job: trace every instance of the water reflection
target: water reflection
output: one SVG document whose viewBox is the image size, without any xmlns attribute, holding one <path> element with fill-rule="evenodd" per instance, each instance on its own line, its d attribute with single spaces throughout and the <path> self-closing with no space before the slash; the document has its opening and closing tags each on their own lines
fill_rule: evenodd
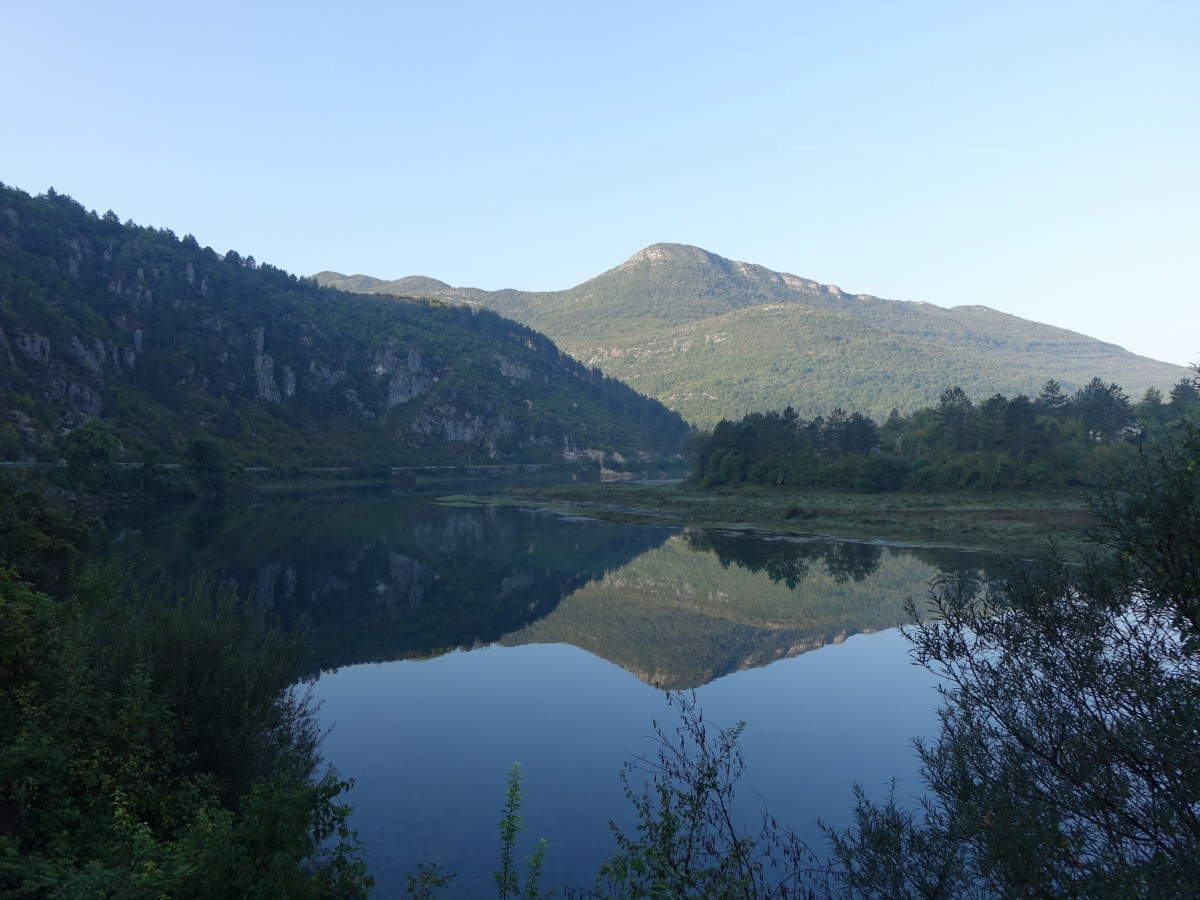
<svg viewBox="0 0 1200 900">
<path fill-rule="evenodd" d="M 909 739 L 934 733 L 936 694 L 926 672 L 913 665 L 895 632 L 844 640 L 853 634 L 887 630 L 901 618 L 901 601 L 945 571 L 995 575 L 1001 564 L 988 555 L 722 531 L 693 531 L 620 525 L 510 508 L 437 505 L 435 498 L 386 492 L 348 492 L 119 513 L 110 516 L 110 546 L 142 584 L 204 576 L 237 584 L 267 617 L 305 626 L 312 640 L 310 665 L 323 726 L 333 729 L 322 746 L 328 760 L 358 783 L 349 798 L 380 896 L 399 896 L 417 862 L 436 862 L 459 874 L 447 896 L 486 896 L 493 888 L 495 829 L 506 773 L 513 760 L 523 763 L 527 836 L 550 838 L 545 884 L 587 885 L 612 843 L 608 820 L 633 826 L 617 774 L 628 752 L 647 752 L 648 723 L 666 713 L 660 695 L 648 686 L 694 687 L 710 722 L 748 722 L 743 744 L 750 767 L 745 796 L 771 797 L 771 811 L 819 847 L 818 815 L 839 827 L 848 824 L 850 787 L 858 781 L 879 792 L 892 774 L 917 783 Z"/>
<path fill-rule="evenodd" d="M 125 560 L 140 584 L 204 576 L 236 584 L 268 618 L 306 631 L 311 642 L 310 672 L 354 664 L 436 656 L 451 650 L 493 644 L 569 643 L 618 665 L 650 684 L 675 689 L 701 686 L 730 672 L 757 667 L 862 633 L 881 631 L 899 624 L 903 597 L 921 594 L 939 573 L 967 571 L 985 578 L 998 574 L 999 562 L 987 554 L 796 538 L 762 533 L 635 527 L 507 507 L 440 505 L 430 496 L 375 491 L 335 493 L 113 514 L 110 518 L 110 550 Z"/>
<path fill-rule="evenodd" d="M 251 597 L 261 612 L 287 628 L 301 627 L 311 639 L 311 670 L 327 670 L 351 664 L 433 656 L 455 649 L 489 644 L 551 611 L 563 597 L 666 540 L 672 531 L 661 528 L 636 528 L 504 507 L 444 507 L 429 497 L 374 491 L 331 494 L 114 514 L 109 520 L 110 551 L 127 562 L 136 583 L 149 586 L 159 580 L 180 581 L 201 575 L 232 584 Z"/>
<path fill-rule="evenodd" d="M 730 673 L 762 666 L 843 640 L 853 634 L 878 632 L 901 624 L 903 598 L 922 595 L 931 580 L 947 572 L 967 571 L 984 579 L 1000 574 L 996 557 L 961 551 L 941 551 L 736 532 L 690 531 L 674 536 L 615 571 L 575 591 L 546 616 L 503 639 L 504 644 L 568 642 L 621 666 L 648 684 L 667 689 L 693 689 Z"/>
<path fill-rule="evenodd" d="M 785 584 L 794 590 L 808 575 L 810 562 L 823 562 L 825 570 L 840 585 L 848 580 L 861 581 L 873 574 L 878 568 L 882 552 L 880 547 L 871 544 L 823 541 L 799 543 L 736 532 L 697 531 L 688 534 L 688 543 L 693 550 L 714 552 L 722 565 L 727 568 L 733 563 L 752 572 L 764 572 L 773 582 Z"/>
</svg>

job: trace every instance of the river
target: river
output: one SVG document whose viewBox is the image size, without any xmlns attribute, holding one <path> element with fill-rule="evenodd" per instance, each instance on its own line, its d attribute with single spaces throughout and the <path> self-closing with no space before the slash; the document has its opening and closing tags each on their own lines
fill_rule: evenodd
<svg viewBox="0 0 1200 900">
<path fill-rule="evenodd" d="M 323 746 L 327 761 L 356 783 L 347 798 L 381 897 L 399 896 L 417 862 L 436 863 L 457 874 L 446 896 L 487 896 L 499 855 L 498 821 L 510 766 L 519 761 L 525 793 L 519 855 L 548 839 L 544 887 L 591 886 L 595 870 L 614 846 L 608 820 L 630 829 L 634 822 L 618 776 L 625 762 L 655 753 L 652 722 L 674 722 L 662 691 L 693 691 L 707 721 L 723 726 L 746 722 L 741 744 L 748 768 L 738 790 L 738 812 L 749 822 L 764 805 L 819 850 L 825 849 L 816 818 L 840 827 L 849 823 L 852 784 L 880 796 L 894 775 L 904 797 L 921 792 L 911 739 L 936 731 L 936 685 L 909 657 L 907 643 L 897 629 L 905 597 L 922 597 L 934 577 L 959 570 L 990 578 L 1002 572 L 1003 559 L 987 554 L 750 533 L 626 525 L 505 506 L 440 503 L 432 493 L 350 490 L 291 496 L 257 496 L 228 503 L 117 512 L 108 517 L 110 548 L 142 585 L 204 577 L 236 583 L 266 619 L 308 634 L 307 680 L 329 733 Z"/>
</svg>

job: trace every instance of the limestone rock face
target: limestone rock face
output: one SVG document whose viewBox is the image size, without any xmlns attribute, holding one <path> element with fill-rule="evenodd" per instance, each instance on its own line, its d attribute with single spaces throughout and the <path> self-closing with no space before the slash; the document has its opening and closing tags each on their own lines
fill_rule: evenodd
<svg viewBox="0 0 1200 900">
<path fill-rule="evenodd" d="M 497 355 L 495 359 L 500 372 L 504 377 L 519 381 L 527 380 L 530 376 L 530 370 L 529 366 L 514 362 L 502 356 Z"/>
<path fill-rule="evenodd" d="M 3 328 L 0 326 L 0 350 L 3 354 L 3 357 L 7 362 L 9 366 L 15 368 L 16 364 L 16 360 L 12 353 L 12 349 L 5 335 Z"/>
<path fill-rule="evenodd" d="M 409 346 L 403 364 L 399 364 L 397 348 L 395 342 L 389 342 L 383 354 L 376 356 L 374 370 L 377 376 L 384 377 L 391 373 L 386 404 L 388 409 L 406 403 L 427 393 L 436 382 L 436 378 L 426 365 L 419 348 Z"/>
<path fill-rule="evenodd" d="M 60 394 L 65 400 L 72 413 L 70 419 L 73 424 L 79 424 L 87 418 L 100 415 L 103 407 L 100 395 L 87 385 L 82 385 L 60 379 L 56 379 L 55 383 Z"/>
<path fill-rule="evenodd" d="M 37 334 L 30 335 L 20 335 L 16 340 L 17 347 L 29 360 L 44 364 L 50 364 L 50 342 L 48 338 Z"/>
<path fill-rule="evenodd" d="M 411 429 L 413 435 L 421 437 L 437 437 L 448 442 L 472 442 L 481 435 L 484 425 L 482 416 L 462 410 L 450 405 L 439 405 L 423 411 L 414 423 Z"/>
<path fill-rule="evenodd" d="M 389 408 L 406 403 L 426 393 L 433 386 L 433 379 L 431 375 L 421 372 L 415 373 L 407 370 L 403 370 L 396 373 L 389 384 L 387 403 Z"/>
<path fill-rule="evenodd" d="M 255 358 L 254 366 L 255 372 L 256 396 L 259 400 L 272 403 L 279 403 L 281 399 L 279 389 L 274 379 L 274 362 L 271 355 L 259 352 Z"/>
</svg>

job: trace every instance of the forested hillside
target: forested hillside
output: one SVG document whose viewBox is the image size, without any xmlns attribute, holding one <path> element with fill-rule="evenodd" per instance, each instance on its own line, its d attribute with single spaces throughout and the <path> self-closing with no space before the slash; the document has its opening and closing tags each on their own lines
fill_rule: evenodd
<svg viewBox="0 0 1200 900">
<path fill-rule="evenodd" d="M 390 282 L 323 271 L 316 276 L 321 283 L 356 291 L 415 294 L 495 309 L 547 334 L 574 357 L 661 400 L 696 425 L 710 427 L 721 419 L 791 405 L 802 415 L 825 414 L 836 406 L 881 419 L 895 407 L 903 414 L 934 403 L 947 384 L 959 384 L 973 401 L 995 392 L 1032 394 L 1050 378 L 1072 392 L 1098 376 L 1138 395 L 1151 385 L 1165 391 L 1187 372 L 1182 368 L 1142 357 L 1078 333 L 1025 320 L 983 306 L 942 307 L 845 293 L 838 288 L 676 244 L 657 244 L 644 249 L 619 266 L 569 290 L 541 293 L 453 288 L 432 279 L 412 277 Z"/>
<path fill-rule="evenodd" d="M 436 301 L 387 300 L 331 290 L 231 250 L 221 255 L 192 238 L 90 212 L 67 196 L 52 192 L 36 197 L 0 185 L 0 460 L 57 460 L 67 434 L 89 419 L 101 419 L 119 441 L 119 460 L 177 460 L 197 435 L 214 443 L 245 465 L 544 461 L 606 457 L 609 464 L 675 453 L 687 427 L 678 415 L 561 353 L 549 339 L 495 313 Z"/>
</svg>

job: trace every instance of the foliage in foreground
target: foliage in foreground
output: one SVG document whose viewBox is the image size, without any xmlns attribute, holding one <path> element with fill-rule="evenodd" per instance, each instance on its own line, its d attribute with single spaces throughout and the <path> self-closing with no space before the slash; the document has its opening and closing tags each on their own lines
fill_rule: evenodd
<svg viewBox="0 0 1200 900">
<path fill-rule="evenodd" d="M 514 762 L 510 772 L 506 792 L 506 799 L 499 825 L 501 844 L 501 859 L 500 868 L 492 874 L 499 897 L 504 900 L 510 897 L 525 900 L 536 900 L 541 896 L 539 884 L 546 851 L 546 842 L 544 838 L 540 839 L 534 851 L 526 856 L 526 878 L 522 887 L 515 856 L 516 835 L 523 830 L 523 822 L 519 812 L 523 792 L 520 786 L 520 765 Z"/>
<path fill-rule="evenodd" d="M 652 776 L 639 793 L 630 783 L 627 771 L 621 773 L 626 795 L 639 815 L 635 833 L 627 834 L 610 822 L 618 847 L 597 873 L 597 896 L 640 898 L 695 896 L 717 898 L 768 898 L 812 895 L 806 885 L 816 870 L 816 860 L 803 842 L 763 810 L 755 830 L 747 830 L 734 805 L 736 786 L 745 766 L 738 742 L 745 723 L 710 731 L 692 695 L 667 693 L 667 701 L 678 709 L 682 724 L 670 735 L 655 721 L 654 726 L 659 746 L 655 761 L 638 757 L 627 769 Z"/>
<path fill-rule="evenodd" d="M 1097 551 L 1078 567 L 1051 556 L 1037 574 L 1016 575 L 981 597 L 973 584 L 953 581 L 934 587 L 931 619 L 916 616 L 909 633 L 918 661 L 942 679 L 941 734 L 918 748 L 930 796 L 916 813 L 901 808 L 892 796 L 877 804 L 859 795 L 857 826 L 832 838 L 850 893 L 866 897 L 970 897 L 977 896 L 1154 897 L 1195 896 L 1200 889 L 1200 630 L 1197 625 L 1197 577 L 1200 572 L 1200 427 L 1184 420 L 1095 499 Z"/>
<path fill-rule="evenodd" d="M 235 596 L 200 583 L 174 596 L 119 597 L 109 577 L 93 572 L 78 580 L 64 600 L 40 591 L 42 550 L 33 533 L 62 542 L 72 532 L 52 510 L 16 519 L 25 542 L 0 565 L 0 893 L 5 896 L 242 897 L 254 895 L 322 898 L 364 896 L 368 883 L 355 838 L 346 825 L 349 809 L 338 798 L 349 785 L 331 771 L 322 772 L 315 711 L 303 693 L 292 689 L 299 658 L 296 644 L 268 633 Z"/>
</svg>

